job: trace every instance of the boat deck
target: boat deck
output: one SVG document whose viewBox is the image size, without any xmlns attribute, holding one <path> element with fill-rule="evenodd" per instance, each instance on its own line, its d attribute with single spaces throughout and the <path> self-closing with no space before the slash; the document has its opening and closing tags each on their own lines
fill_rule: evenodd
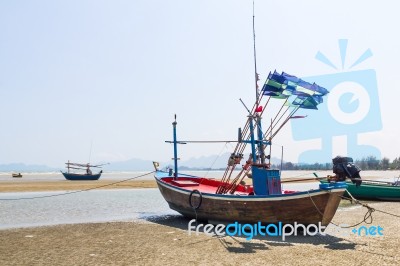
<svg viewBox="0 0 400 266">
<path fill-rule="evenodd" d="M 189 177 L 179 177 L 175 180 L 171 177 L 165 177 L 160 180 L 171 185 L 185 189 L 190 191 L 197 190 L 203 193 L 207 193 L 214 194 L 216 193 L 217 189 L 223 182 L 217 180 L 205 178 Z M 238 185 L 233 195 L 240 195 L 245 196 L 254 195 L 253 186 L 249 185 Z M 298 191 L 286 190 L 282 190 L 282 194 L 290 194 L 295 193 Z"/>
</svg>

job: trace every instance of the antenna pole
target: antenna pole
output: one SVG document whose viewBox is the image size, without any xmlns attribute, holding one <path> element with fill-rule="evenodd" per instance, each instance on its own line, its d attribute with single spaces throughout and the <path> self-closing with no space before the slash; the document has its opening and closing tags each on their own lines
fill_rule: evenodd
<svg viewBox="0 0 400 266">
<path fill-rule="evenodd" d="M 257 71 L 256 53 L 256 46 L 255 37 L 256 39 L 255 32 L 255 19 L 254 4 L 254 0 L 253 1 L 253 42 L 254 60 L 255 75 L 255 79 L 256 97 L 256 105 L 258 105 L 259 98 L 258 83 L 259 77 Z"/>
<path fill-rule="evenodd" d="M 89 158 L 89 162 L 90 164 L 92 150 L 93 138 L 91 141 L 90 151 Z"/>
<path fill-rule="evenodd" d="M 247 107 L 244 102 L 243 102 L 241 98 L 239 98 L 239 99 L 247 111 L 248 111 L 250 117 L 251 116 L 252 117 L 253 116 L 251 112 Z"/>
<path fill-rule="evenodd" d="M 177 179 L 178 173 L 178 166 L 177 159 L 178 161 L 177 154 L 177 144 L 176 127 L 177 124 L 176 119 L 176 113 L 175 116 L 175 121 L 172 123 L 173 127 L 173 134 L 174 152 L 174 165 L 175 171 L 174 176 L 174 180 Z"/>
</svg>

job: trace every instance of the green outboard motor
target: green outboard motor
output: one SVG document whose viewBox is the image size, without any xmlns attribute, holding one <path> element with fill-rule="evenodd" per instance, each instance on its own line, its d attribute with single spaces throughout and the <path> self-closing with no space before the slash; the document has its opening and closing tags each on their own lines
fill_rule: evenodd
<svg viewBox="0 0 400 266">
<path fill-rule="evenodd" d="M 332 159 L 333 165 L 333 171 L 337 176 L 340 182 L 341 181 L 345 181 L 348 177 L 357 187 L 361 185 L 362 181 L 359 173 L 361 170 L 358 166 L 353 163 L 353 159 L 349 157 L 344 157 L 338 156 Z"/>
</svg>

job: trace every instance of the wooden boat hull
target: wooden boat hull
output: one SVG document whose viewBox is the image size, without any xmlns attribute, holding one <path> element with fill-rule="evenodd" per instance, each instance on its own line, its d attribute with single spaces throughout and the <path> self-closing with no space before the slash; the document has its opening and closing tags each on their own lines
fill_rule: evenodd
<svg viewBox="0 0 400 266">
<path fill-rule="evenodd" d="M 202 193 L 201 195 L 197 192 L 192 193 L 192 200 L 194 207 L 199 204 L 201 196 L 201 206 L 195 211 L 190 205 L 189 200 L 192 190 L 174 186 L 156 177 L 156 180 L 160 191 L 170 208 L 189 218 L 195 218 L 212 223 L 225 223 L 229 222 L 250 223 L 276 223 L 280 222 L 288 224 L 300 223 L 305 225 L 321 223 L 323 225 L 328 225 L 332 219 L 337 209 L 345 189 L 318 190 L 270 196 L 260 196 L 224 195 L 209 193 Z"/>
<path fill-rule="evenodd" d="M 361 185 L 358 187 L 351 182 L 345 182 L 348 186 L 347 190 L 349 191 L 351 195 L 357 199 L 372 200 L 396 201 L 400 201 L 400 186 L 395 186 L 388 184 L 381 184 L 365 181 L 363 181 Z M 321 183 L 328 183 L 324 179 Z M 349 196 L 346 191 L 345 196 Z"/>
<path fill-rule="evenodd" d="M 68 173 L 62 172 L 63 176 L 68 180 L 98 180 L 100 178 L 101 174 L 101 173 L 89 175 L 83 174 L 78 174 Z"/>
<path fill-rule="evenodd" d="M 15 178 L 22 178 L 22 175 L 20 174 L 12 174 L 12 177 Z"/>
</svg>

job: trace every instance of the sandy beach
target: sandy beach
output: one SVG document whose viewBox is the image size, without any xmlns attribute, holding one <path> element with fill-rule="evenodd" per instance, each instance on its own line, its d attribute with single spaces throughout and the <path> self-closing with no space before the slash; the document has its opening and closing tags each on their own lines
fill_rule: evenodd
<svg viewBox="0 0 400 266">
<path fill-rule="evenodd" d="M 142 180 L 118 181 L 103 180 L 89 181 L 71 181 L 67 180 L 45 181 L 36 181 L 14 180 L 9 181 L 0 181 L 0 192 L 32 192 L 43 191 L 78 190 L 101 189 L 110 189 L 133 188 L 153 188 L 157 187 L 155 180 Z"/>
<path fill-rule="evenodd" d="M 400 218 L 374 211 L 372 225 L 383 227 L 383 236 L 347 235 L 343 236 L 331 230 L 333 226 L 328 227 L 327 235 L 289 237 L 284 241 L 278 237 L 257 237 L 249 241 L 242 237 L 223 237 L 189 234 L 187 230 L 188 220 L 179 215 L 137 221 L 62 225 L 0 230 L 0 237 L 2 241 L 0 248 L 0 265 L 178 265 L 182 264 L 205 265 L 209 264 L 220 265 L 334 265 L 342 264 L 351 265 L 374 265 L 378 263 L 385 265 L 398 265 L 400 258 L 398 251 L 400 224 Z M 93 182 L 63 182 L 18 182 L 18 185 L 1 182 L 1 191 L 37 191 L 93 187 Z M 332 221 L 337 224 L 354 224 L 362 221 L 367 209 L 357 205 L 345 208 L 340 208 Z M 388 202 L 369 203 L 375 209 L 399 215 L 400 203 Z M 150 179 L 146 181 L 132 181 L 122 184 L 123 188 L 134 187 L 151 187 L 155 185 Z M 97 181 L 95 186 L 106 185 L 109 181 Z"/>
</svg>

